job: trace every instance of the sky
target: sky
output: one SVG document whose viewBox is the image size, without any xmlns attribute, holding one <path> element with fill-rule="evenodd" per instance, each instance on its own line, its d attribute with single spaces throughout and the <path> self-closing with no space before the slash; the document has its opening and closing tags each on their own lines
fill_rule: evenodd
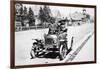
<svg viewBox="0 0 100 69">
<path fill-rule="evenodd" d="M 68 18 L 69 14 L 71 14 L 77 11 L 78 12 L 82 12 L 83 9 L 86 9 L 87 13 L 94 17 L 94 8 L 88 8 L 74 7 L 69 7 L 65 6 L 67 7 L 63 6 L 65 7 L 61 6 L 49 6 L 51 10 L 52 14 L 52 15 L 56 16 L 58 11 L 59 11 L 62 17 L 66 17 L 67 16 Z M 36 14 L 37 15 L 40 8 L 40 6 L 44 6 L 43 5 L 39 5 L 29 4 L 24 4 L 22 5 L 27 7 L 27 8 L 31 7 L 33 10 L 35 15 Z"/>
</svg>

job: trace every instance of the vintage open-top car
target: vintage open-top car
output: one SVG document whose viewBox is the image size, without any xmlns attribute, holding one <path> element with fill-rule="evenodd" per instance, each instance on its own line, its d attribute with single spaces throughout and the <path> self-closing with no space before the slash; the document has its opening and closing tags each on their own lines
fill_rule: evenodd
<svg viewBox="0 0 100 69">
<path fill-rule="evenodd" d="M 59 59 L 62 60 L 65 58 L 68 53 L 72 50 L 73 38 L 72 36 L 71 40 L 71 44 L 70 48 L 68 48 L 67 44 L 68 46 L 67 35 L 67 31 L 68 29 L 67 28 L 62 31 L 59 31 L 58 28 L 55 32 L 55 30 L 51 32 L 51 31 L 50 29 L 48 34 L 44 34 L 44 39 L 42 40 L 43 39 L 38 40 L 40 39 L 35 39 L 34 38 L 35 42 L 33 42 L 33 45 L 30 53 L 32 58 L 39 57 L 41 53 L 42 54 L 44 55 L 47 54 L 49 52 L 57 52 L 59 55 Z"/>
</svg>

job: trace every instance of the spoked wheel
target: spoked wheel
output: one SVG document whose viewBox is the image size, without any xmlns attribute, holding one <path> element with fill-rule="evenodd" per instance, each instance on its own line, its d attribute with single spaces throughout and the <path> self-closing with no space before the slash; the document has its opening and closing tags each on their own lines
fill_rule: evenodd
<svg viewBox="0 0 100 69">
<path fill-rule="evenodd" d="M 61 60 L 65 59 L 67 52 L 67 50 L 66 43 L 62 43 L 64 44 L 60 44 L 59 57 L 60 61 Z"/>
<path fill-rule="evenodd" d="M 35 52 L 34 54 L 34 50 L 31 50 L 30 54 L 31 58 L 32 59 L 36 57 Z"/>
<path fill-rule="evenodd" d="M 37 44 L 35 47 L 31 49 L 30 53 L 31 59 L 34 58 L 38 56 L 38 51 L 37 53 L 36 48 Z"/>
</svg>

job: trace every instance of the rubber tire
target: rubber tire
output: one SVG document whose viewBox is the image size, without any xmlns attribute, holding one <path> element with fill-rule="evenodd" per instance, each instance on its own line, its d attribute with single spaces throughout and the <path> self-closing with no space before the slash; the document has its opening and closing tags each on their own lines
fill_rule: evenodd
<svg viewBox="0 0 100 69">
<path fill-rule="evenodd" d="M 65 59 L 67 53 L 66 44 L 64 43 L 62 44 L 60 44 L 59 55 L 59 59 L 61 60 Z"/>
<path fill-rule="evenodd" d="M 30 54 L 31 58 L 35 58 L 36 56 L 34 50 L 31 50 Z"/>
</svg>

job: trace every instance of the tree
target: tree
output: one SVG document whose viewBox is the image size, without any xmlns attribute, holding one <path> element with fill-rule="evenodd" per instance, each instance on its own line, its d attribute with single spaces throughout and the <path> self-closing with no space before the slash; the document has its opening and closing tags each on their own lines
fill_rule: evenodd
<svg viewBox="0 0 100 69">
<path fill-rule="evenodd" d="M 29 26 L 34 26 L 35 24 L 35 18 L 33 10 L 32 10 L 30 6 L 28 13 Z"/>
<path fill-rule="evenodd" d="M 45 22 L 52 23 L 54 23 L 56 19 L 52 16 L 51 15 L 51 9 L 49 8 L 50 7 L 45 5 L 43 9 L 44 14 Z"/>
<path fill-rule="evenodd" d="M 21 4 L 19 5 L 21 6 L 19 10 L 20 17 L 21 25 L 24 26 L 23 17 L 23 5 Z"/>
<path fill-rule="evenodd" d="M 23 12 L 24 16 L 23 14 L 23 18 L 24 20 L 27 19 L 27 9 L 25 5 Z"/>
<path fill-rule="evenodd" d="M 27 9 L 25 5 L 23 12 L 25 16 L 27 13 Z"/>
<path fill-rule="evenodd" d="M 39 14 L 39 18 L 41 21 L 41 23 L 48 22 L 50 22 L 50 19 L 51 15 L 50 17 L 51 11 L 49 7 L 45 5 L 42 9 L 42 7 L 40 7 Z"/>
<path fill-rule="evenodd" d="M 39 14 L 38 20 L 39 18 L 41 22 L 40 25 L 42 25 L 44 23 L 45 19 L 44 15 L 45 15 L 43 11 L 42 7 L 40 7 L 39 13 L 38 16 Z"/>
<path fill-rule="evenodd" d="M 49 22 L 49 18 L 50 18 L 51 11 L 49 7 L 45 5 L 43 9 L 43 11 L 45 15 L 44 14 L 46 22 Z"/>
<path fill-rule="evenodd" d="M 21 17 L 23 13 L 23 8 L 22 4 L 20 10 L 19 8 L 20 13 Z"/>
</svg>

